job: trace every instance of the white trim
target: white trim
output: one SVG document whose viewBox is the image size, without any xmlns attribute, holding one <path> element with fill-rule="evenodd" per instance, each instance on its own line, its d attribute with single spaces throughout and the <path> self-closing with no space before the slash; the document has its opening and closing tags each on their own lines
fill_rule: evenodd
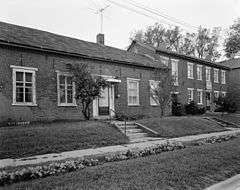
<svg viewBox="0 0 240 190">
<path fill-rule="evenodd" d="M 10 65 L 10 68 L 16 69 L 25 70 L 38 71 L 38 68 L 31 67 L 27 67 L 21 66 Z"/>
<path fill-rule="evenodd" d="M 60 100 L 60 81 L 59 77 L 61 76 L 70 77 L 74 75 L 71 74 L 66 72 L 56 71 L 57 73 L 57 102 L 59 107 L 75 107 L 77 106 L 75 97 L 76 93 L 76 92 L 75 82 L 73 80 L 72 86 L 73 84 L 73 103 L 66 103 L 67 101 L 67 96 L 65 93 L 65 98 L 66 102 L 65 103 L 61 103 Z M 65 80 L 65 92 L 67 87 L 66 84 L 66 78 Z"/>
<path fill-rule="evenodd" d="M 203 76 L 202 78 L 203 72 L 202 73 L 203 68 L 202 70 L 203 66 L 198 64 L 197 65 L 197 80 L 202 81 Z M 198 75 L 198 67 L 200 69 L 201 73 L 201 75 Z M 200 76 L 200 77 L 199 78 L 199 76 Z"/>
<path fill-rule="evenodd" d="M 90 74 L 93 76 L 97 76 L 101 77 L 107 81 L 108 82 L 117 83 L 121 83 L 121 80 L 116 78 L 116 77 L 110 75 L 106 75 L 94 74 Z"/>
<path fill-rule="evenodd" d="M 37 106 L 36 99 L 36 71 L 39 69 L 30 67 L 25 67 L 10 65 L 10 68 L 12 68 L 12 87 L 13 91 L 12 101 L 12 105 L 17 106 Z M 24 96 L 24 102 L 16 102 L 16 87 L 17 89 L 16 82 L 17 84 L 16 77 L 16 72 L 22 72 L 23 74 L 23 86 L 24 92 L 23 90 Z M 25 102 L 25 73 L 31 73 L 32 75 L 32 102 Z"/>
<path fill-rule="evenodd" d="M 197 89 L 197 104 L 199 105 L 203 105 L 203 89 Z M 198 92 L 202 92 L 199 94 L 201 94 L 200 98 L 200 102 L 198 102 Z"/>
<path fill-rule="evenodd" d="M 139 83 L 140 79 L 128 78 L 127 79 L 127 98 L 128 106 L 139 106 L 140 105 L 139 100 Z M 137 82 L 137 95 L 136 98 L 137 96 L 137 100 L 136 104 L 130 103 L 129 100 L 129 83 L 130 81 L 135 82 Z"/>
<path fill-rule="evenodd" d="M 219 83 L 219 69 L 215 68 L 214 69 L 214 79 L 214 83 Z M 217 77 L 216 79 L 215 76 Z M 216 71 L 217 73 L 215 73 Z M 216 76 L 215 74 L 216 74 L 217 74 Z"/>
<path fill-rule="evenodd" d="M 190 79 L 194 79 L 194 63 L 188 62 L 187 65 L 187 78 Z M 190 67 L 191 69 L 192 67 L 192 72 L 190 72 L 191 70 L 189 70 Z M 192 73 L 192 76 L 190 74 Z"/>
</svg>

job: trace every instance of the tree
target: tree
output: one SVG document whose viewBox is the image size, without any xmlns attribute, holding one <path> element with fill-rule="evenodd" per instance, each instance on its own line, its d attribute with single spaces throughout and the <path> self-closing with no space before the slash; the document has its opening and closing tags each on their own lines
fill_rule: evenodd
<svg viewBox="0 0 240 190">
<path fill-rule="evenodd" d="M 163 117 L 165 115 L 165 111 L 171 104 L 171 93 L 174 92 L 175 87 L 174 84 L 174 80 L 171 75 L 170 72 L 166 71 L 163 75 L 158 69 L 154 72 L 155 80 L 155 84 L 152 84 L 151 87 L 151 94 L 150 92 L 151 97 L 159 106 L 161 110 L 160 112 L 160 116 Z"/>
<path fill-rule="evenodd" d="M 94 99 L 100 97 L 101 94 L 101 90 L 108 86 L 107 82 L 104 79 L 100 77 L 94 78 L 90 73 L 86 64 L 79 64 L 71 67 L 70 69 L 73 74 L 73 81 L 75 82 L 76 92 L 75 96 L 77 103 L 82 105 L 82 112 L 85 118 L 85 119 L 89 120 L 91 115 L 90 109 L 90 105 L 91 105 Z"/>
<path fill-rule="evenodd" d="M 227 58 L 234 57 L 234 55 L 240 51 L 240 18 L 238 18 L 238 19 L 234 21 L 234 23 L 230 28 L 228 32 L 228 36 L 225 41 L 225 50 Z"/>
<path fill-rule="evenodd" d="M 199 58 L 205 59 L 213 61 L 220 57 L 220 55 L 217 50 L 219 46 L 219 39 L 221 28 L 217 27 L 212 29 L 212 31 L 208 29 L 200 27 L 196 33 L 184 33 L 179 27 L 169 28 L 164 28 L 163 25 L 156 23 L 155 25 L 147 27 L 145 31 L 141 30 L 136 31 L 130 39 L 132 40 L 136 40 L 143 43 L 149 44 L 157 48 L 163 48 L 169 50 L 174 51 L 188 55 L 195 56 Z"/>
</svg>

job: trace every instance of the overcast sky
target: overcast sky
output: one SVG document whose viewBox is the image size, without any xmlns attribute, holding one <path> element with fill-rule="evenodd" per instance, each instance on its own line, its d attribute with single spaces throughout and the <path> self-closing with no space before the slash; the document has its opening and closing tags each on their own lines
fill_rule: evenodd
<svg viewBox="0 0 240 190">
<path fill-rule="evenodd" d="M 129 44 L 129 38 L 131 33 L 135 30 L 144 28 L 149 25 L 152 25 L 156 22 L 175 24 L 174 22 L 163 19 L 158 16 L 132 6 L 130 4 L 133 0 L 60 0 L 0 0 L 0 21 L 31 27 L 85 40 L 95 42 L 96 34 L 100 32 L 100 15 L 95 13 L 97 10 L 106 6 L 111 5 L 104 11 L 104 25 L 103 32 L 105 36 L 106 45 L 122 48 L 126 48 Z M 184 29 L 188 31 L 194 31 L 194 26 L 202 25 L 202 26 L 210 28 L 217 26 L 225 28 L 232 24 L 235 19 L 240 16 L 240 0 L 134 0 L 137 4 L 134 5 L 144 5 L 144 7 L 155 9 L 161 14 L 170 16 L 187 23 L 192 26 L 185 27 Z M 146 16 L 142 15 L 118 6 L 112 2 L 120 3 L 127 7 L 146 15 Z"/>
</svg>

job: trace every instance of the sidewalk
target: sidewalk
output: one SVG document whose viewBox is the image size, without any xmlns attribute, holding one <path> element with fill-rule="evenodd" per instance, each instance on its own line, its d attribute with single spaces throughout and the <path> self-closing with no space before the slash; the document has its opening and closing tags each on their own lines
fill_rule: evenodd
<svg viewBox="0 0 240 190">
<path fill-rule="evenodd" d="M 126 144 L 122 145 L 110 146 L 92 149 L 88 149 L 80 150 L 70 151 L 59 153 L 46 154 L 42 155 L 38 155 L 30 157 L 15 159 L 4 159 L 0 160 L 0 168 L 11 166 L 19 166 L 33 164 L 38 164 L 50 161 L 57 161 L 72 158 L 82 158 L 87 156 L 96 155 L 108 154 L 127 151 L 128 150 L 148 147 L 153 145 L 166 143 L 166 141 L 175 142 L 189 142 L 194 140 L 198 140 L 215 136 L 226 135 L 236 134 L 240 134 L 240 129 L 235 129 L 237 130 L 230 131 L 218 132 L 207 134 L 195 135 L 176 138 L 168 139 L 155 140 L 138 143 Z"/>
<path fill-rule="evenodd" d="M 238 175 L 237 175 L 233 177 L 221 182 L 211 186 L 205 189 L 206 190 L 239 190 L 240 188 L 240 174 Z"/>
</svg>

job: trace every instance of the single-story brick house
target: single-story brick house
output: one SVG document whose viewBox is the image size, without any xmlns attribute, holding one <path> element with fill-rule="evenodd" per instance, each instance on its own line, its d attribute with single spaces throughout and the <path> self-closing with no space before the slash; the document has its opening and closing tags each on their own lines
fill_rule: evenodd
<svg viewBox="0 0 240 190">
<path fill-rule="evenodd" d="M 86 63 L 88 67 L 93 75 L 101 75 L 111 84 L 109 88 L 104 89 L 101 98 L 93 102 L 92 109 L 92 114 L 94 118 L 104 117 L 118 113 L 123 113 L 131 115 L 159 115 L 159 106 L 151 102 L 150 93 L 150 83 L 153 79 L 153 74 L 157 69 L 163 74 L 168 72 L 168 68 L 160 62 L 143 55 L 139 55 L 115 48 L 104 45 L 104 37 L 101 33 L 97 37 L 97 43 L 88 42 L 47 32 L 25 27 L 0 22 L 0 123 L 7 121 L 29 121 L 52 120 L 58 120 L 62 119 L 75 120 L 83 119 L 81 108 L 77 105 L 74 97 L 75 89 L 71 74 L 68 70 L 70 64 Z"/>
</svg>

